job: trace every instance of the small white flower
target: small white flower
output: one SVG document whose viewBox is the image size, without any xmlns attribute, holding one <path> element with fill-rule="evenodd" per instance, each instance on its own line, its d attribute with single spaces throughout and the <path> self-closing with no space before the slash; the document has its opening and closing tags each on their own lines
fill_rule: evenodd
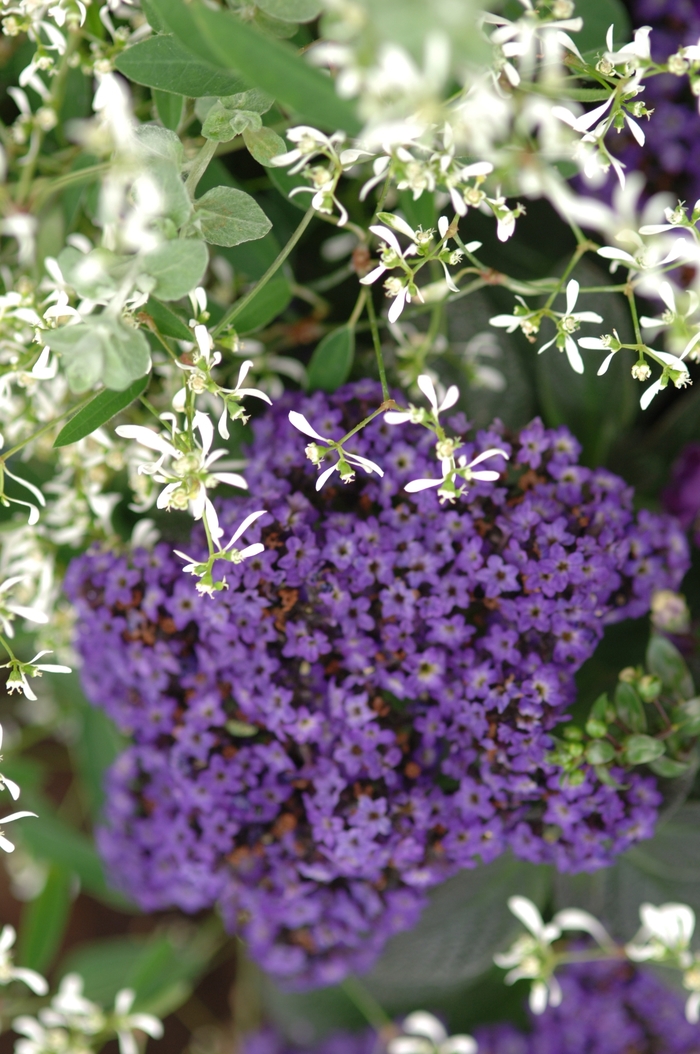
<svg viewBox="0 0 700 1054">
<path fill-rule="evenodd" d="M 646 961 L 671 962 L 683 967 L 689 967 L 693 959 L 689 949 L 695 926 L 695 914 L 688 905 L 677 903 L 668 903 L 657 907 L 648 903 L 643 903 L 640 908 L 641 927 L 633 940 L 626 945 L 625 952 L 630 959 L 639 962 Z"/>
<path fill-rule="evenodd" d="M 563 998 L 561 988 L 554 974 L 557 961 L 551 945 L 562 936 L 562 930 L 572 930 L 590 933 L 601 946 L 609 950 L 614 947 L 612 940 L 599 922 L 589 913 L 575 909 L 566 909 L 555 915 L 551 923 L 545 924 L 536 906 L 527 898 L 519 896 L 509 898 L 508 907 L 530 932 L 517 939 L 508 952 L 494 955 L 495 964 L 510 971 L 505 978 L 507 985 L 521 979 L 532 979 L 529 1001 L 532 1012 L 540 1015 L 548 1005 L 558 1006 Z"/>
<path fill-rule="evenodd" d="M 338 461 L 319 475 L 315 489 L 319 491 L 334 472 L 338 472 L 343 482 L 348 483 L 353 481 L 355 474 L 353 466 L 360 467 L 370 474 L 376 472 L 379 476 L 383 476 L 383 470 L 375 463 L 357 454 L 352 454 L 346 451 L 333 440 L 323 437 L 319 434 L 302 414 L 296 411 L 290 411 L 288 417 L 291 424 L 305 435 L 325 445 L 319 449 L 315 443 L 309 445 L 306 449 L 307 456 L 314 464 L 319 465 L 327 455 L 334 451 L 338 454 Z"/>
<path fill-rule="evenodd" d="M 575 340 L 572 335 L 583 322 L 599 323 L 603 321 L 602 317 L 594 312 L 588 311 L 574 312 L 580 289 L 579 283 L 575 279 L 571 279 L 568 283 L 566 289 L 566 312 L 560 316 L 557 325 L 557 334 L 538 349 L 538 355 L 542 353 L 556 342 L 559 347 L 563 346 L 572 369 L 579 374 L 584 373 L 584 365 Z"/>
<path fill-rule="evenodd" d="M 130 1013 L 136 994 L 132 989 L 122 989 L 116 994 L 115 1001 L 113 1026 L 117 1034 L 120 1054 L 138 1054 L 139 1048 L 133 1031 L 138 1030 L 155 1039 L 160 1039 L 163 1034 L 163 1026 L 160 1020 L 153 1015 L 142 1013 Z"/>
<path fill-rule="evenodd" d="M 43 996 L 48 992 L 48 983 L 41 975 L 32 969 L 17 967 L 13 964 L 12 955 L 10 951 L 16 940 L 16 933 L 12 925 L 5 925 L 0 933 L 0 985 L 5 985 L 14 980 L 23 981 L 36 995 Z"/>
<path fill-rule="evenodd" d="M 401 1026 L 403 1035 L 391 1039 L 387 1045 L 388 1054 L 477 1054 L 477 1044 L 473 1037 L 465 1034 L 449 1035 L 441 1022 L 433 1015 L 425 1011 L 415 1011 L 405 1018 Z"/>
</svg>

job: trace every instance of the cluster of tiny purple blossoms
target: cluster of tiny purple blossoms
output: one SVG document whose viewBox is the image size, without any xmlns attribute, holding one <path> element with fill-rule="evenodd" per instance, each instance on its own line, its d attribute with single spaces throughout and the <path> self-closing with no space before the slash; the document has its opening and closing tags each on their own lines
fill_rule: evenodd
<svg viewBox="0 0 700 1054">
<path fill-rule="evenodd" d="M 551 736 L 574 695 L 573 674 L 594 649 L 607 623 L 645 614 L 654 588 L 677 588 L 688 564 L 686 539 L 672 518 L 632 510 L 632 492 L 618 476 L 578 465 L 579 444 L 565 429 L 547 431 L 537 419 L 515 439 L 498 423 L 462 447 L 467 457 L 499 446 L 512 456 L 489 461 L 503 473 L 497 483 L 474 483 L 468 495 L 444 509 L 433 490 L 406 496 L 406 481 L 436 474 L 434 436 L 411 424 L 390 427 L 379 417 L 353 439 L 355 451 L 383 466 L 386 473 L 315 491 L 316 472 L 286 414 L 293 405 L 324 435 L 339 437 L 381 402 L 378 385 L 364 381 L 329 396 L 285 397 L 255 424 L 247 476 L 253 497 L 226 502 L 220 510 L 223 525 L 232 527 L 256 507 L 269 510 L 245 536 L 266 546 L 260 555 L 226 568 L 227 590 L 202 598 L 166 545 L 125 555 L 92 550 L 72 563 L 65 586 L 78 611 L 77 641 L 87 695 L 136 740 L 109 772 L 106 821 L 98 840 L 111 874 L 147 911 L 175 905 L 191 912 L 218 902 L 229 928 L 241 933 L 261 966 L 294 985 L 329 984 L 369 967 L 390 935 L 415 923 L 428 888 L 511 847 L 518 857 L 572 871 L 607 866 L 618 852 L 652 833 L 659 797 L 653 778 L 625 774 L 623 790 L 601 784 L 590 769 L 580 787 L 562 787 L 559 771 L 547 761 Z M 457 414 L 450 427 L 465 436 L 469 423 Z"/>
<path fill-rule="evenodd" d="M 506 1023 L 474 1029 L 479 1054 L 696 1054 L 700 1047 L 700 1027 L 687 1023 L 683 1009 L 683 997 L 667 988 L 651 971 L 634 967 L 629 964 L 608 962 L 569 965 L 558 972 L 564 996 L 560 1007 L 550 1007 L 541 1015 L 530 1015 L 531 1032 L 525 1033 Z M 383 1054 L 386 1048 L 382 1039 L 370 1030 L 359 1032 L 337 1032 L 314 1044 L 290 1043 L 278 1031 L 268 1028 L 246 1036 L 242 1054 Z"/>
<path fill-rule="evenodd" d="M 479 1054 L 616 1054 L 695 1054 L 700 1048 L 700 1027 L 687 1022 L 683 1008 L 683 997 L 672 991 L 650 971 L 618 961 L 569 965 L 557 973 L 563 992 L 563 1002 L 556 1008 L 550 1007 L 539 1017 L 531 1015 L 532 1032 L 524 1034 L 507 1023 L 475 1030 Z"/>
</svg>

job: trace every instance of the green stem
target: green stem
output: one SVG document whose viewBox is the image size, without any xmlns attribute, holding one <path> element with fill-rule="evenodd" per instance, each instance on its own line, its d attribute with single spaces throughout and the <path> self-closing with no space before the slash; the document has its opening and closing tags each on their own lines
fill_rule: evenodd
<svg viewBox="0 0 700 1054">
<path fill-rule="evenodd" d="M 367 287 L 362 287 L 362 288 L 347 324 L 348 328 L 354 329 L 365 305 L 368 293 Z"/>
<path fill-rule="evenodd" d="M 22 449 L 29 443 L 43 435 L 54 427 L 61 421 L 68 416 L 78 412 L 94 398 L 96 393 L 92 391 L 79 402 L 67 409 L 64 413 L 53 419 L 23 440 L 16 444 L 4 453 L 0 458 L 0 464 L 6 463 L 9 458 Z"/>
<path fill-rule="evenodd" d="M 314 209 L 310 208 L 306 213 L 287 243 L 267 270 L 249 293 L 237 301 L 222 318 L 212 332 L 212 336 L 215 338 L 222 333 L 253 298 L 269 281 L 285 261 L 305 231 L 314 216 Z"/>
<path fill-rule="evenodd" d="M 5 650 L 9 657 L 11 662 L 17 662 L 16 658 L 11 648 L 5 639 L 4 636 L 0 635 L 0 644 Z"/>
<path fill-rule="evenodd" d="M 218 144 L 212 140 L 206 140 L 194 160 L 185 184 L 185 187 L 192 201 L 199 182 L 215 154 Z"/>
<path fill-rule="evenodd" d="M 39 186 L 32 203 L 35 210 L 43 206 L 48 198 L 55 193 L 59 192 L 69 186 L 89 181 L 106 173 L 110 167 L 109 163 L 102 163 L 73 171 L 59 177 L 54 178 Z"/>
<path fill-rule="evenodd" d="M 378 1031 L 393 1023 L 380 1004 L 368 990 L 357 978 L 350 976 L 341 983 L 341 987 L 349 999 L 366 1019 L 368 1023 Z"/>
<path fill-rule="evenodd" d="M 627 286 L 625 289 L 625 294 L 628 300 L 636 338 L 638 344 L 644 344 L 640 327 L 634 292 L 631 286 Z"/>
<path fill-rule="evenodd" d="M 549 309 L 556 298 L 562 290 L 567 279 L 574 269 L 585 252 L 597 247 L 586 239 L 583 243 L 579 243 L 558 283 L 556 288 L 549 296 L 544 306 L 544 310 Z"/>
<path fill-rule="evenodd" d="M 397 404 L 391 398 L 387 398 L 378 409 L 374 411 L 350 430 L 350 431 L 333 445 L 338 448 L 342 447 L 351 437 L 360 431 L 370 422 L 381 413 L 385 412 L 391 408 L 395 408 Z"/>
<path fill-rule="evenodd" d="M 74 30 L 69 35 L 66 50 L 63 55 L 57 72 L 54 78 L 48 104 L 59 114 L 64 97 L 70 59 L 78 46 L 81 36 L 80 31 Z M 38 159 L 45 135 L 43 131 L 37 128 L 36 132 L 37 136 L 23 169 L 17 188 L 17 204 L 24 204 L 31 188 Z"/>
<path fill-rule="evenodd" d="M 378 327 L 372 296 L 370 294 L 366 301 L 370 326 L 377 362 L 382 389 L 383 397 L 385 401 L 389 399 L 389 392 Z"/>
</svg>

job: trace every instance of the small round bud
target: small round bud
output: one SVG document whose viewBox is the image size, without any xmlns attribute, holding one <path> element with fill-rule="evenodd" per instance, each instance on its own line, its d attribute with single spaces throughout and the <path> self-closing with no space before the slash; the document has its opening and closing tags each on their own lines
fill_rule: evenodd
<svg viewBox="0 0 700 1054">
<path fill-rule="evenodd" d="M 679 53 L 677 53 L 668 57 L 668 72 L 678 76 L 683 76 L 689 68 L 689 62 Z"/>
<path fill-rule="evenodd" d="M 620 682 L 627 683 L 633 683 L 637 680 L 638 676 L 637 670 L 633 667 L 627 667 L 620 671 L 618 678 Z"/>
<path fill-rule="evenodd" d="M 631 369 L 632 377 L 637 380 L 642 381 L 648 380 L 651 376 L 651 369 L 647 363 L 641 358 Z"/>
<path fill-rule="evenodd" d="M 595 718 L 590 718 L 586 723 L 585 730 L 588 735 L 594 738 L 603 738 L 607 732 L 607 727 L 606 723 Z"/>
<path fill-rule="evenodd" d="M 596 70 L 604 76 L 611 76 L 615 73 L 615 68 L 612 62 L 603 56 L 596 65 Z"/>
<path fill-rule="evenodd" d="M 661 694 L 662 688 L 662 682 L 658 677 L 647 674 L 642 677 L 638 682 L 636 687 L 643 701 L 650 702 L 657 698 Z"/>
<path fill-rule="evenodd" d="M 563 731 L 564 738 L 571 741 L 578 741 L 582 740 L 583 736 L 581 729 L 574 725 L 567 725 Z"/>
<path fill-rule="evenodd" d="M 683 634 L 688 632 L 690 628 L 690 613 L 684 596 L 667 589 L 654 591 L 651 602 L 651 617 L 652 623 L 656 629 L 664 632 L 676 634 Z"/>
<path fill-rule="evenodd" d="M 555 19 L 568 19 L 573 15 L 575 8 L 574 0 L 554 0 L 552 7 L 552 14 Z"/>
</svg>

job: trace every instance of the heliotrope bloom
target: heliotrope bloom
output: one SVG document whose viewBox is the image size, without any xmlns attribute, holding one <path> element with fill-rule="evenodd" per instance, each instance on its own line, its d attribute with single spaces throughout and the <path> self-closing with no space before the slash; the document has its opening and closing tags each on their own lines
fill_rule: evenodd
<svg viewBox="0 0 700 1054">
<path fill-rule="evenodd" d="M 379 416 L 353 439 L 355 454 L 385 469 L 341 486 L 337 474 L 318 492 L 317 475 L 287 414 L 292 408 L 334 443 L 383 402 L 379 385 L 365 381 L 329 395 L 287 396 L 255 423 L 247 473 L 254 496 L 220 505 L 221 522 L 229 531 L 257 507 L 269 510 L 246 530 L 246 540 L 265 551 L 225 568 L 228 590 L 201 598 L 167 545 L 122 554 L 94 549 L 71 564 L 65 586 L 78 611 L 77 639 L 86 693 L 135 741 L 111 769 L 101 849 L 111 875 L 148 911 L 176 905 L 190 912 L 219 903 L 228 928 L 243 933 L 257 962 L 294 985 L 335 983 L 350 971 L 367 969 L 391 934 L 414 924 L 430 886 L 511 849 L 521 858 L 570 870 L 602 868 L 634 842 L 651 834 L 660 798 L 652 778 L 619 770 L 619 788 L 601 784 L 588 767 L 580 787 L 564 787 L 549 757 L 552 731 L 574 697 L 574 673 L 594 650 L 606 624 L 646 613 L 654 588 L 676 588 L 687 566 L 687 543 L 673 519 L 632 509 L 632 492 L 618 476 L 578 465 L 579 444 L 565 429 L 549 431 L 537 420 L 515 437 L 498 426 L 472 436 L 462 414 L 448 419 L 468 462 L 496 447 L 509 456 L 507 477 L 471 480 L 469 492 L 442 508 L 435 489 L 406 494 L 408 481 L 429 477 L 435 463 L 435 435 L 408 422 L 390 425 Z M 205 555 L 201 536 L 195 535 L 186 552 Z"/>
</svg>

